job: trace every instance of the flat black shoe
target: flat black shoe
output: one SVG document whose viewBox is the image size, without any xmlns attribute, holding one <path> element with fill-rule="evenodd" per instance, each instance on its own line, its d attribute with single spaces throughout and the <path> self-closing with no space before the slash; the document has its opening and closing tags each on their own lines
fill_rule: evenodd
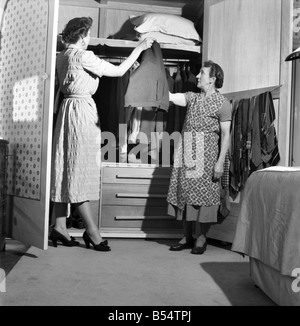
<svg viewBox="0 0 300 326">
<path fill-rule="evenodd" d="M 181 251 L 186 249 L 190 249 L 193 248 L 194 244 L 194 240 L 191 240 L 189 241 L 184 244 L 178 243 L 174 245 L 173 245 L 168 249 L 171 251 Z"/>
<path fill-rule="evenodd" d="M 206 251 L 207 243 L 206 241 L 203 245 L 204 246 L 198 247 L 194 246 L 191 252 L 192 254 L 196 254 L 200 255 L 204 253 Z"/>
</svg>

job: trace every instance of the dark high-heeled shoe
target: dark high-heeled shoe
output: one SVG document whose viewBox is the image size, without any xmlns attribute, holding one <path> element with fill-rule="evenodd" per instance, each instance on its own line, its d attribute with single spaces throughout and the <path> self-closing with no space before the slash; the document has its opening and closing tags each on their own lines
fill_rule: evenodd
<svg viewBox="0 0 300 326">
<path fill-rule="evenodd" d="M 85 230 L 85 232 L 83 234 L 83 239 L 85 243 L 87 249 L 91 248 L 90 247 L 90 244 L 92 244 L 95 250 L 98 251 L 109 251 L 111 250 L 108 244 L 107 240 L 103 241 L 98 244 L 95 244 L 91 238 L 88 235 Z"/>
<path fill-rule="evenodd" d="M 65 246 L 71 247 L 75 246 L 79 246 L 79 242 L 74 240 L 76 239 L 75 238 L 71 236 L 71 238 L 70 240 L 68 239 L 62 234 L 56 230 L 54 229 L 52 229 L 52 230 L 49 237 L 52 242 L 54 247 L 57 247 L 57 242 L 59 241 Z"/>
</svg>

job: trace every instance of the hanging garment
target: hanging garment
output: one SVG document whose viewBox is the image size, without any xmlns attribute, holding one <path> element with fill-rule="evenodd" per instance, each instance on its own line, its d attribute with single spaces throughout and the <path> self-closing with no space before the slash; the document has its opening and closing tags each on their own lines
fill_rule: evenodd
<svg viewBox="0 0 300 326">
<path fill-rule="evenodd" d="M 278 164 L 280 157 L 276 132 L 274 124 L 275 118 L 275 113 L 273 100 L 271 92 L 266 92 L 250 99 L 245 99 L 235 102 L 234 107 L 231 152 L 230 183 L 230 194 L 232 198 L 236 197 L 237 193 L 244 188 L 246 180 L 254 171 Z"/>
<path fill-rule="evenodd" d="M 229 214 L 230 212 L 230 196 L 229 192 L 230 178 L 229 172 L 230 168 L 230 161 L 229 152 L 227 152 L 224 163 L 224 168 L 220 183 L 222 183 L 221 184 L 220 205 L 218 213 L 218 223 L 221 224 Z"/>
<path fill-rule="evenodd" d="M 128 138 L 128 143 L 133 144 L 139 144 L 139 148 L 143 150 L 147 155 L 141 155 L 140 163 L 148 163 L 159 164 L 159 152 L 160 154 L 162 140 L 161 139 L 161 134 L 164 130 L 164 123 L 167 115 L 166 111 L 152 107 L 144 107 L 142 108 L 134 108 L 130 120 L 130 130 Z M 137 158 L 131 155 L 130 160 L 137 162 Z M 135 136 L 135 142 L 133 142 L 133 136 Z M 137 128 L 135 130 L 135 124 Z"/>
<path fill-rule="evenodd" d="M 180 113 L 182 109 L 183 110 L 187 110 L 185 108 L 178 106 L 174 105 L 174 122 L 175 120 L 174 127 L 174 131 L 176 131 L 181 132 L 183 126 L 184 120 L 182 120 L 182 116 L 184 116 Z M 173 75 L 174 81 L 174 93 L 182 93 L 183 91 L 183 81 L 181 75 L 179 66 L 178 65 L 177 70 L 177 71 L 174 77 Z"/>
<path fill-rule="evenodd" d="M 248 176 L 250 176 L 251 172 L 251 167 L 252 163 L 251 161 L 254 150 L 254 148 L 252 145 L 252 140 L 253 142 L 252 136 L 252 132 L 254 125 L 253 123 L 254 119 L 254 111 L 256 104 L 256 98 L 254 95 L 250 100 L 249 110 L 248 115 L 248 125 L 247 140 L 246 144 L 248 156 L 247 160 L 248 166 L 247 165 Z"/>
<path fill-rule="evenodd" d="M 120 121 L 118 137 L 119 145 L 119 161 L 122 163 L 126 163 L 128 158 L 127 156 L 128 152 L 128 134 L 130 134 L 131 130 L 131 118 L 134 114 L 134 110 L 137 108 L 131 107 L 125 107 L 127 108 L 123 109 L 124 112 L 120 115 Z"/>
<path fill-rule="evenodd" d="M 241 166 L 240 162 L 241 156 L 241 135 L 242 121 L 241 108 L 239 104 L 239 101 L 235 101 L 233 105 L 232 125 L 231 146 L 231 150 L 230 181 L 230 195 L 234 200 L 238 194 L 240 189 L 241 171 Z"/>
<path fill-rule="evenodd" d="M 174 84 L 175 82 L 170 73 L 170 69 L 168 67 L 164 70 L 166 71 L 167 82 L 168 80 L 169 91 L 173 93 L 174 91 Z"/>
<path fill-rule="evenodd" d="M 248 131 L 249 121 L 250 99 L 244 99 L 239 102 L 241 113 L 242 118 L 241 133 L 241 149 L 240 162 L 241 170 L 240 168 L 241 174 L 241 178 L 240 187 L 243 188 L 247 179 L 249 174 L 248 167 L 248 152 L 251 150 L 247 148 Z"/>
<path fill-rule="evenodd" d="M 163 141 L 161 136 L 163 132 L 167 131 L 166 130 L 166 128 L 168 112 L 165 111 L 160 109 L 157 109 L 156 113 L 155 130 L 155 137 L 156 146 L 157 146 L 156 150 L 152 150 L 151 155 L 153 157 L 158 158 L 158 155 L 161 153 L 162 149 L 162 145 Z"/>
<path fill-rule="evenodd" d="M 251 163 L 250 174 L 260 168 L 259 167 L 261 163 L 261 134 L 260 130 L 261 126 L 260 119 L 260 111 L 259 107 L 261 104 L 259 100 L 259 96 L 258 96 L 256 97 L 255 97 L 253 105 L 254 105 L 252 119 L 252 127 L 251 132 L 252 136 L 251 141 Z"/>
<path fill-rule="evenodd" d="M 175 110 L 174 112 L 175 104 L 174 106 L 173 102 L 169 102 L 169 106 L 166 123 L 166 129 L 165 129 L 168 134 L 172 134 L 174 130 L 175 120 Z M 168 68 L 166 68 L 166 74 L 169 88 L 169 92 L 174 93 L 174 86 L 175 82 L 170 73 L 170 69 Z"/>
<path fill-rule="evenodd" d="M 274 125 L 275 117 L 275 112 L 273 100 L 271 92 L 265 92 L 259 96 L 261 99 L 262 104 L 260 108 L 261 110 L 261 153 L 263 168 L 276 165 L 280 160 L 278 144 L 276 133 L 276 130 Z"/>
<path fill-rule="evenodd" d="M 193 91 L 191 92 L 196 92 L 198 91 L 197 86 L 197 79 L 195 75 L 191 72 L 189 66 L 186 70 L 187 79 L 186 80 L 183 85 L 183 88 L 184 92 Z"/>
<path fill-rule="evenodd" d="M 139 133 L 140 144 L 144 144 L 143 150 L 147 155 L 142 156 L 142 163 L 151 163 L 148 161 L 152 158 L 155 164 L 158 159 L 158 145 L 154 134 L 156 126 L 157 112 L 157 108 L 153 107 L 143 107 L 141 119 L 140 134 Z"/>
<path fill-rule="evenodd" d="M 142 116 L 142 112 L 143 108 L 141 107 L 137 107 L 133 109 L 133 114 L 131 115 L 130 124 L 130 129 L 128 137 L 128 143 L 132 144 L 136 144 L 137 142 L 137 138 L 140 131 L 141 120 Z"/>
<path fill-rule="evenodd" d="M 101 131 L 108 131 L 114 134 L 114 135 L 118 135 L 119 127 L 119 123 L 124 123 L 125 118 L 124 115 L 124 96 L 128 83 L 130 73 L 128 71 L 121 77 L 102 77 L 98 88 L 96 92 L 93 97 L 98 107 L 98 113 L 100 117 L 101 125 Z"/>
<path fill-rule="evenodd" d="M 125 96 L 125 107 L 131 106 L 136 107 L 156 107 L 167 111 L 169 107 L 169 89 L 160 45 L 155 41 L 150 49 L 143 51 L 140 66 L 131 74 Z"/>
<path fill-rule="evenodd" d="M 183 85 L 187 82 L 187 74 L 185 70 L 185 65 L 183 65 L 183 66 L 180 70 L 180 74 L 182 79 Z"/>
</svg>

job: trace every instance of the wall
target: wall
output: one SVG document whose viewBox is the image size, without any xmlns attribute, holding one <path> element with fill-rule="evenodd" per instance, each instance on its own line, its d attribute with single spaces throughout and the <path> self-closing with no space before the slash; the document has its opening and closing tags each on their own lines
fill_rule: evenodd
<svg viewBox="0 0 300 326">
<path fill-rule="evenodd" d="M 225 76 L 224 85 L 222 89 L 222 93 L 228 93 L 261 88 L 279 85 L 280 75 L 279 77 L 281 31 L 281 0 L 268 0 L 240 1 L 239 6 L 235 0 L 228 0 L 226 1 L 212 1 L 208 11 L 209 17 L 205 14 L 205 19 L 207 19 L 207 26 L 209 33 L 205 51 L 208 53 L 204 56 L 220 64 L 224 71 Z"/>
</svg>

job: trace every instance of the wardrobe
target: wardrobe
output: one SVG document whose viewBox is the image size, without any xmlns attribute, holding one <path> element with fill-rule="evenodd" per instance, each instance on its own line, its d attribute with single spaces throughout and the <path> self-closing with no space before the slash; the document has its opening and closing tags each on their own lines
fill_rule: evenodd
<svg viewBox="0 0 300 326">
<path fill-rule="evenodd" d="M 230 99 L 248 98 L 266 91 L 272 91 L 276 112 L 276 127 L 281 157 L 280 165 L 289 165 L 290 156 L 291 64 L 284 61 L 292 49 L 292 33 L 293 3 L 283 0 L 208 0 L 148 1 L 128 0 L 124 1 L 64 0 L 23 1 L 19 0 L 1 1 L 1 31 L 3 35 L 1 42 L 2 71 L 0 118 L 0 136 L 9 141 L 7 219 L 6 223 L 7 233 L 15 239 L 47 250 L 49 223 L 49 194 L 55 75 L 55 57 L 59 50 L 59 34 L 69 19 L 78 16 L 91 16 L 94 22 L 91 34 L 91 45 L 96 54 L 110 60 L 117 60 L 128 55 L 136 45 L 136 41 L 124 39 L 123 35 L 129 35 L 131 26 L 127 24 L 130 15 L 138 16 L 147 13 L 165 13 L 183 16 L 193 21 L 202 40 L 201 45 L 189 46 L 161 46 L 164 59 L 198 64 L 209 59 L 215 61 L 224 69 L 225 81 L 221 92 Z M 104 160 L 101 165 L 102 173 L 102 191 L 100 200 L 92 203 L 95 217 L 104 237 L 122 237 L 161 238 L 180 237 L 182 232 L 181 225 L 166 213 L 166 197 L 171 167 L 159 165 L 132 163 L 119 163 Z M 240 195 L 231 205 L 230 215 L 220 224 L 212 227 L 208 236 L 223 241 L 232 242 L 241 200 Z M 25 42 L 26 35 L 22 31 L 28 15 L 32 18 L 29 30 L 33 40 Z M 13 35 L 19 41 L 9 42 L 9 32 L 16 30 Z M 72 235 L 79 236 L 83 233 L 79 230 L 72 230 Z M 27 63 L 22 67 L 25 58 Z"/>
</svg>

